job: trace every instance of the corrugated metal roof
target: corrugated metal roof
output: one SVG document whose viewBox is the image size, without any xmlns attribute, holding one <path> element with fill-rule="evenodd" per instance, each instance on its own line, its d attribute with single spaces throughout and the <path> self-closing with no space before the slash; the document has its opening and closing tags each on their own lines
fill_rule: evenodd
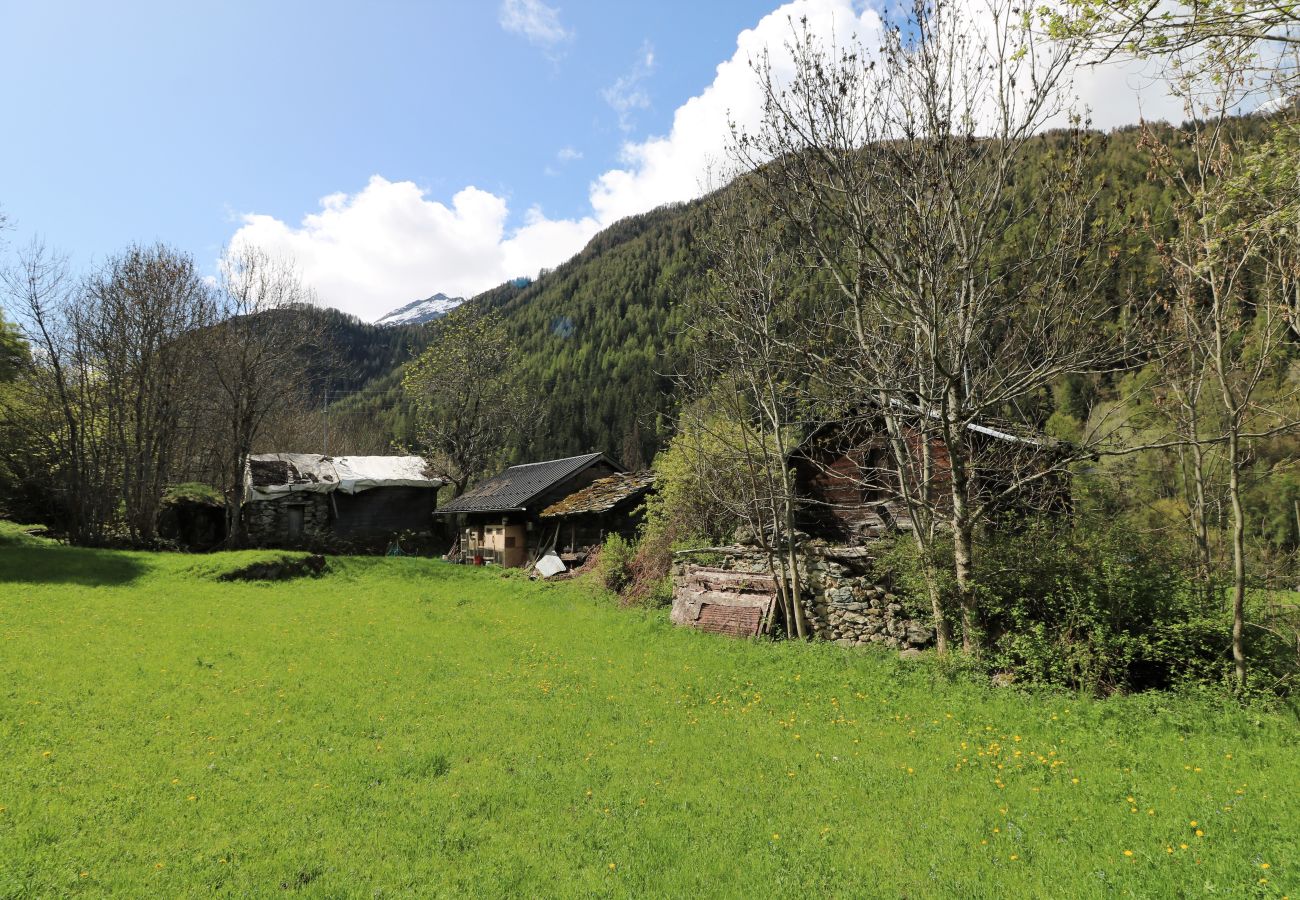
<svg viewBox="0 0 1300 900">
<path fill-rule="evenodd" d="M 478 485 L 437 510 L 438 515 L 474 512 L 502 512 L 523 509 L 532 500 L 542 493 L 606 457 L 598 452 L 580 456 L 515 466 L 508 469 L 500 475 Z"/>
<path fill-rule="evenodd" d="M 610 511 L 624 501 L 640 496 L 650 489 L 655 481 L 655 473 L 651 471 L 624 473 L 603 478 L 549 506 L 540 514 L 542 518 L 554 518 L 584 514 L 597 514 Z"/>
</svg>

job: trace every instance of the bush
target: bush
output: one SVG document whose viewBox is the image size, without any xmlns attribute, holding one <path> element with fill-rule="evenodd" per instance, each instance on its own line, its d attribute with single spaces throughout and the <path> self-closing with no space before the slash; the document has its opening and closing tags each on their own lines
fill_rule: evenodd
<svg viewBox="0 0 1300 900">
<path fill-rule="evenodd" d="M 1073 526 L 1050 521 L 1029 523 L 1013 532 L 993 535 L 985 542 L 977 562 L 977 583 L 987 636 L 985 664 L 991 670 L 1014 673 L 1018 680 L 1059 685 L 1094 693 L 1171 687 L 1183 681 L 1220 682 L 1226 674 L 1227 634 L 1223 615 L 1212 591 L 1197 590 L 1185 575 L 1186 568 L 1167 543 L 1121 525 Z"/>
<path fill-rule="evenodd" d="M 634 546 L 618 534 L 610 534 L 600 549 L 596 564 L 596 579 L 608 591 L 619 593 L 628 585 L 632 577 L 631 565 L 634 554 Z"/>
</svg>

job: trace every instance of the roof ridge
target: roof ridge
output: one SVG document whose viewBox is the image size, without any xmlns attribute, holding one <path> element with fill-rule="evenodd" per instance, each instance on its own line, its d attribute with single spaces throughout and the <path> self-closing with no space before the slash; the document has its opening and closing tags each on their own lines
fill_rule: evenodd
<svg viewBox="0 0 1300 900">
<path fill-rule="evenodd" d="M 599 451 L 591 453 L 535 462 L 519 464 L 509 467 L 506 471 L 525 468 L 533 466 L 548 465 L 576 460 L 588 458 L 594 458 L 604 455 Z"/>
</svg>

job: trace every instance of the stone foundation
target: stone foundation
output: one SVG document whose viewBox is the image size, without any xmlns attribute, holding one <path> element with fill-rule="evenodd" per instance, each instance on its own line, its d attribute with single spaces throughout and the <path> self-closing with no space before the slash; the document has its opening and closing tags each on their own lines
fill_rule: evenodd
<svg viewBox="0 0 1300 900">
<path fill-rule="evenodd" d="M 283 498 L 249 501 L 243 506 L 243 522 L 245 533 L 251 542 L 260 546 L 307 546 L 315 544 L 329 535 L 331 518 L 329 494 L 296 492 Z M 291 538 L 289 531 L 290 508 L 301 508 L 303 517 L 302 532 L 298 538 Z"/>
<path fill-rule="evenodd" d="M 935 637 L 929 614 L 916 608 L 883 577 L 874 573 L 869 548 L 818 546 L 807 549 L 801 561 L 804 589 L 804 610 L 815 637 L 847 646 L 879 645 L 890 649 L 915 650 L 932 646 Z M 751 548 L 737 547 L 721 552 L 721 561 L 711 561 L 710 566 L 727 571 L 760 575 L 767 575 L 767 563 L 762 553 Z M 674 581 L 680 584 L 688 561 L 684 559 L 674 566 Z"/>
</svg>

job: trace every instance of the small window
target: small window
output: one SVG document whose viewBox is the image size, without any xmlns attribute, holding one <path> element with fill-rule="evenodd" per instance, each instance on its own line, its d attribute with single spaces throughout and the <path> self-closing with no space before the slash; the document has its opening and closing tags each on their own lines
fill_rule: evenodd
<svg viewBox="0 0 1300 900">
<path fill-rule="evenodd" d="M 505 549 L 512 549 L 516 547 L 516 537 L 512 535 L 505 537 Z"/>
</svg>

